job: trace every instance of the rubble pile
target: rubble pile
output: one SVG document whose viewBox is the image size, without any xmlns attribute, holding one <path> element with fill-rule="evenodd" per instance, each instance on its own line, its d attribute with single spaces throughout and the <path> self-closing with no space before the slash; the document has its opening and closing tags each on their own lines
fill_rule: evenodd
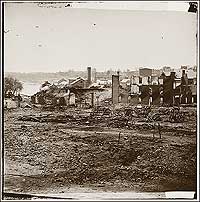
<svg viewBox="0 0 200 202">
<path fill-rule="evenodd" d="M 178 144 L 174 142 L 169 142 L 163 139 L 133 135 L 132 133 L 127 134 L 122 132 L 112 134 L 90 131 L 82 133 L 67 130 L 63 127 L 56 125 L 52 125 L 48 123 L 36 123 L 33 125 L 24 125 L 24 122 L 21 122 L 21 126 L 9 127 L 5 132 L 6 151 L 5 156 L 11 160 L 21 162 L 35 167 L 39 167 L 41 174 L 25 180 L 18 184 L 26 191 L 30 191 L 34 186 L 34 184 L 40 185 L 35 188 L 40 190 L 40 186 L 47 186 L 49 183 L 58 187 L 61 186 L 75 184 L 99 184 L 103 185 L 110 183 L 114 185 L 126 182 L 130 185 L 141 184 L 159 184 L 161 190 L 166 190 L 167 187 L 162 188 L 162 183 L 168 183 L 168 185 L 175 181 L 179 182 L 184 179 L 189 182 L 195 178 L 196 160 L 196 148 L 195 144 Z M 191 190 L 191 185 L 179 185 L 180 190 L 184 186 Z M 155 185 L 152 191 L 159 191 Z M 173 177 L 172 182 L 168 179 Z M 42 118 L 50 117 L 45 115 Z M 146 188 L 142 187 L 143 191 Z"/>
<path fill-rule="evenodd" d="M 90 109 L 73 108 L 60 111 L 59 109 L 52 112 L 50 111 L 46 113 L 42 112 L 37 113 L 28 115 L 22 115 L 17 119 L 23 121 L 45 122 L 64 123 L 70 125 L 74 125 L 78 126 L 85 125 L 92 127 L 124 128 L 131 130 L 133 129 L 138 130 L 157 130 L 160 123 L 161 129 L 167 131 L 172 130 L 177 132 L 184 131 L 195 132 L 196 128 L 196 123 L 193 122 L 196 118 L 197 114 L 193 111 L 185 111 L 181 109 L 172 107 L 170 108 L 166 108 L 162 107 L 158 108 L 154 108 L 146 107 L 139 108 L 131 106 L 116 108 L 105 106 L 97 106 L 96 108 Z M 183 123 L 186 121 L 194 126 L 186 128 L 176 123 Z M 172 127 L 172 123 L 177 124 Z"/>
<path fill-rule="evenodd" d="M 195 185 L 196 169 L 196 114 L 194 109 L 179 109 L 182 113 L 187 114 L 187 122 L 179 123 L 164 122 L 163 120 L 168 120 L 169 115 L 167 109 L 163 108 L 142 108 L 137 109 L 132 106 L 128 106 L 116 108 L 103 106 L 92 109 L 70 108 L 66 110 L 44 111 L 38 108 L 34 109 L 23 109 L 13 112 L 7 111 L 5 114 L 5 128 L 4 132 L 5 144 L 5 153 L 6 161 L 10 161 L 12 166 L 20 162 L 19 173 L 27 169 L 27 165 L 31 166 L 29 173 L 33 177 L 17 177 L 5 183 L 23 191 L 38 190 L 45 187 L 53 186 L 57 187 L 68 186 L 75 184 L 84 184 L 88 185 L 95 184 L 103 186 L 110 185 L 122 187 L 126 185 L 129 187 L 137 185 L 142 185 L 137 189 L 159 191 L 168 190 L 173 186 L 177 189 L 184 189 L 193 190 Z M 162 138 L 159 137 L 157 122 L 160 123 Z M 161 117 L 162 121 L 153 120 L 158 115 Z M 13 174 L 17 171 L 13 168 Z"/>
</svg>

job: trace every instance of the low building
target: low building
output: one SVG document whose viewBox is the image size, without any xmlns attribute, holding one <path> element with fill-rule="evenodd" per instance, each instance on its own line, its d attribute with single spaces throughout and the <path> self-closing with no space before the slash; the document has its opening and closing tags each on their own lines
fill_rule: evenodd
<svg viewBox="0 0 200 202">
<path fill-rule="evenodd" d="M 78 78 L 69 84 L 70 87 L 73 88 L 85 88 L 87 83 L 87 80 L 84 79 L 80 77 Z"/>
<path fill-rule="evenodd" d="M 149 68 L 140 68 L 139 71 L 139 76 L 145 77 L 152 76 L 153 70 Z"/>
</svg>

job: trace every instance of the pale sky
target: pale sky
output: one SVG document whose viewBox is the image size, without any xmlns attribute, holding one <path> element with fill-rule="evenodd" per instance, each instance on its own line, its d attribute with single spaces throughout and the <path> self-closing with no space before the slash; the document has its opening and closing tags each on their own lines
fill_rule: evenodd
<svg viewBox="0 0 200 202">
<path fill-rule="evenodd" d="M 4 40 L 5 47 L 4 52 L 5 57 L 4 68 L 6 72 L 10 71 L 21 72 L 50 72 L 67 71 L 68 69 L 81 70 L 86 70 L 88 65 L 100 71 L 112 68 L 114 70 L 119 69 L 124 70 L 128 69 L 133 70 L 140 67 L 145 67 L 160 68 L 167 65 L 177 69 L 182 65 L 196 65 L 196 14 L 187 12 L 188 8 L 188 3 L 180 2 L 152 2 L 146 2 L 142 4 L 138 2 L 108 2 L 106 3 L 100 3 L 76 4 L 71 7 L 64 7 L 68 4 L 55 4 L 50 7 L 47 5 L 40 5 L 40 7 L 35 3 L 6 3 L 4 25 L 5 29 Z M 122 8 L 126 10 L 118 10 Z"/>
</svg>

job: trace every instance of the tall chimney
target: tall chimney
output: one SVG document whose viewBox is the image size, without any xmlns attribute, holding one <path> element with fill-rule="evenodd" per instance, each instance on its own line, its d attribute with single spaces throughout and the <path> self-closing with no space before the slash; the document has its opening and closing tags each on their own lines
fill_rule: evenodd
<svg viewBox="0 0 200 202">
<path fill-rule="evenodd" d="M 91 67 L 87 67 L 88 77 L 88 81 L 87 79 L 88 87 L 91 83 Z"/>
<path fill-rule="evenodd" d="M 112 75 L 112 103 L 114 104 L 118 104 L 119 102 L 119 75 Z"/>
<path fill-rule="evenodd" d="M 97 80 L 97 75 L 96 68 L 94 68 L 94 81 L 96 84 Z"/>
</svg>

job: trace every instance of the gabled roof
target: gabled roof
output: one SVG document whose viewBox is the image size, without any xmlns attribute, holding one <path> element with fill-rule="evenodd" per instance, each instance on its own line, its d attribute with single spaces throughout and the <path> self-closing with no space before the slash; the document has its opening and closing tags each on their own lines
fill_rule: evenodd
<svg viewBox="0 0 200 202">
<path fill-rule="evenodd" d="M 81 77 L 79 77 L 69 85 L 73 85 L 79 81 L 82 81 L 80 80 L 84 81 L 86 80 Z"/>
<path fill-rule="evenodd" d="M 65 82 L 69 83 L 68 82 L 68 80 L 67 80 L 63 78 L 61 79 L 57 82 L 59 84 Z"/>
</svg>

